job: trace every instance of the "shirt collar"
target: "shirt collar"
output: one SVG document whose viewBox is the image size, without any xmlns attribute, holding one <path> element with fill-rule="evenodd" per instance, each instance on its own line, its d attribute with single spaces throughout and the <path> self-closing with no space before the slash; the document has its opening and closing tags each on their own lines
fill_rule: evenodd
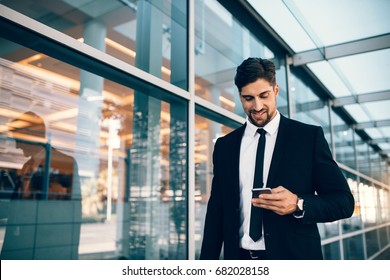
<svg viewBox="0 0 390 280">
<path fill-rule="evenodd" d="M 277 132 L 279 127 L 280 121 L 280 114 L 277 110 L 276 113 L 276 115 L 267 125 L 263 127 L 264 130 L 272 136 Z M 245 135 L 255 137 L 257 132 L 258 127 L 252 124 L 247 117 L 246 124 Z"/>
</svg>

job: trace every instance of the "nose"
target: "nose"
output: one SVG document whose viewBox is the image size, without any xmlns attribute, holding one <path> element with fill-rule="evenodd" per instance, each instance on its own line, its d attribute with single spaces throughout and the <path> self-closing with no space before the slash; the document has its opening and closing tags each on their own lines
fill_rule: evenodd
<svg viewBox="0 0 390 280">
<path fill-rule="evenodd" d="M 261 99 L 259 98 L 255 98 L 254 101 L 254 108 L 256 111 L 260 111 L 263 107 L 263 103 Z"/>
</svg>

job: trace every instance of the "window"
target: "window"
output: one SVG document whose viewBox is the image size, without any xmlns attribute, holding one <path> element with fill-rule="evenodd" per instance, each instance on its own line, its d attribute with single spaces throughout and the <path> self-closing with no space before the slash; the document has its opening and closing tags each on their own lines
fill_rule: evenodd
<svg viewBox="0 0 390 280">
<path fill-rule="evenodd" d="M 143 259 L 187 259 L 187 104 L 184 100 L 165 94 L 159 89 L 146 90 L 130 88 L 14 44 L 14 52 L 20 51 L 25 57 L 16 61 L 0 58 L 1 75 L 0 136 L 1 204 L 2 213 L 0 229 L 3 259 L 93 259 L 116 258 Z M 39 65 L 30 61 L 32 57 L 42 56 Z M 31 161 L 38 162 L 29 167 Z M 26 115 L 25 111 L 34 112 Z"/>
</svg>

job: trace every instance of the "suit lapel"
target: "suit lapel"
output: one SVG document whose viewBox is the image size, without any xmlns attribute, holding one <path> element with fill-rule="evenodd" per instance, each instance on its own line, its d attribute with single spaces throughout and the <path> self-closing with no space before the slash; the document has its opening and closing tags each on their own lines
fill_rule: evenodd
<svg viewBox="0 0 390 280">
<path fill-rule="evenodd" d="M 232 138 L 233 142 L 231 147 L 230 147 L 232 155 L 232 161 L 234 165 L 234 169 L 232 170 L 237 170 L 237 177 L 239 173 L 240 152 L 242 137 L 246 126 L 246 122 L 245 124 L 237 129 L 233 139 Z"/>
<path fill-rule="evenodd" d="M 282 115 L 281 116 L 277 137 L 276 141 L 272 158 L 269 172 L 267 182 L 267 187 L 273 187 L 275 178 L 279 165 L 284 153 L 284 149 L 286 149 L 288 142 L 287 144 L 288 136 L 288 127 L 286 124 L 287 119 Z"/>
<path fill-rule="evenodd" d="M 238 198 L 238 200 L 235 202 L 239 203 L 239 172 L 240 154 L 241 143 L 243 134 L 245 130 L 246 124 L 246 122 L 244 125 L 239 128 L 235 131 L 235 134 L 232 140 L 232 146 L 227 148 L 231 149 L 230 150 L 232 154 L 233 174 L 234 185 L 235 187 L 234 189 L 235 195 L 233 196 Z"/>
</svg>

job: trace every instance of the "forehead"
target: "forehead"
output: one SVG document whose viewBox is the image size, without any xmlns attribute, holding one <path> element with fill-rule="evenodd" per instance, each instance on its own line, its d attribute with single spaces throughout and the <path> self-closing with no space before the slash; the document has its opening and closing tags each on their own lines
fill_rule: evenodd
<svg viewBox="0 0 390 280">
<path fill-rule="evenodd" d="M 248 84 L 241 89 L 241 94 L 246 95 L 253 95 L 262 93 L 268 91 L 272 91 L 273 89 L 273 85 L 266 80 L 264 79 L 259 79 L 254 82 Z"/>
</svg>

